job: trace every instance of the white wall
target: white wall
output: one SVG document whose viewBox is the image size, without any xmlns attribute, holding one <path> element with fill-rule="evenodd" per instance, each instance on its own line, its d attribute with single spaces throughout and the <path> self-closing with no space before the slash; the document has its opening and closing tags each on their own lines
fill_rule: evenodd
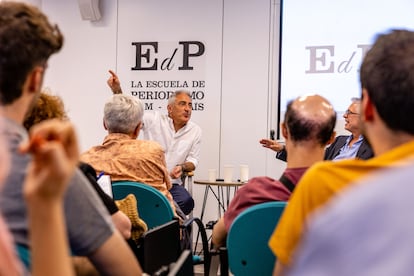
<svg viewBox="0 0 414 276">
<path fill-rule="evenodd" d="M 125 58 L 120 50 L 123 46 L 116 43 L 122 30 L 118 30 L 120 8 L 126 8 L 130 2 L 137 24 L 130 24 L 138 38 L 152 32 L 153 39 L 162 40 L 157 34 L 181 18 L 186 23 L 163 38 L 179 40 L 188 38 L 179 29 L 196 27 L 201 29 L 194 39 L 202 39 L 205 34 L 209 43 L 205 46 L 208 51 L 204 76 L 210 85 L 206 89 L 204 102 L 206 109 L 202 112 L 194 111 L 192 119 L 203 128 L 203 138 L 200 164 L 196 171 L 196 179 L 207 179 L 208 168 L 222 169 L 224 164 L 249 164 L 251 176 L 268 175 L 277 178 L 285 167 L 284 163 L 275 160 L 273 153 L 260 147 L 258 143 L 260 138 L 268 136 L 269 128 L 276 128 L 278 39 L 279 21 L 279 3 L 274 0 L 215 0 L 201 7 L 201 13 L 193 11 L 196 7 L 186 0 L 163 1 L 159 0 L 122 1 L 106 0 L 100 0 L 102 19 L 97 22 L 82 21 L 76 0 L 42 0 L 42 8 L 51 19 L 59 25 L 66 38 L 64 49 L 50 60 L 45 85 L 64 99 L 71 120 L 75 123 L 80 137 L 82 150 L 102 142 L 105 133 L 102 127 L 102 113 L 104 102 L 111 94 L 106 84 L 108 76 L 107 69 L 115 69 L 119 71 L 121 80 L 130 78 Z M 200 213 L 204 187 L 194 187 L 196 204 L 195 215 Z M 216 208 L 210 199 L 206 219 L 216 219 Z M 135 9 L 137 2 L 143 7 Z"/>
</svg>

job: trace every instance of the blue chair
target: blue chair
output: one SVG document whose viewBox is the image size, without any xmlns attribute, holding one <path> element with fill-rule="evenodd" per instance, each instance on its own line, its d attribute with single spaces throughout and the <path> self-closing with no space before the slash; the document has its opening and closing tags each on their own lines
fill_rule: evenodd
<svg viewBox="0 0 414 276">
<path fill-rule="evenodd" d="M 134 194 L 137 200 L 138 210 L 140 218 L 145 221 L 149 229 L 162 225 L 174 219 L 173 209 L 165 196 L 158 190 L 146 184 L 132 181 L 115 181 L 111 184 L 115 201 L 125 197 L 129 194 Z M 204 254 L 202 259 L 197 256 L 193 256 L 193 260 L 194 264 L 203 263 L 204 265 L 205 271 L 208 271 L 210 266 L 210 259 L 208 241 L 204 226 L 200 218 L 191 217 L 183 222 L 182 229 L 187 229 L 186 233 L 191 233 L 187 230 L 190 229 L 193 223 L 196 223 L 200 232 L 202 240 Z"/>
<path fill-rule="evenodd" d="M 115 201 L 124 198 L 129 194 L 134 194 L 137 200 L 138 210 L 140 218 L 145 221 L 149 229 L 159 226 L 173 220 L 174 216 L 173 210 L 167 198 L 158 190 L 146 184 L 132 181 L 116 181 L 112 183 L 113 194 Z"/>
<path fill-rule="evenodd" d="M 15 247 L 17 251 L 18 255 L 20 259 L 27 269 L 29 271 L 30 271 L 31 265 L 31 254 L 29 249 L 24 245 L 19 244 L 15 244 Z"/>
<path fill-rule="evenodd" d="M 227 244 L 228 264 L 231 272 L 235 275 L 272 275 L 274 264 L 276 259 L 268 246 L 269 239 L 275 228 L 286 205 L 286 202 L 266 202 L 251 207 L 245 210 L 236 217 L 229 230 L 227 238 Z"/>
</svg>

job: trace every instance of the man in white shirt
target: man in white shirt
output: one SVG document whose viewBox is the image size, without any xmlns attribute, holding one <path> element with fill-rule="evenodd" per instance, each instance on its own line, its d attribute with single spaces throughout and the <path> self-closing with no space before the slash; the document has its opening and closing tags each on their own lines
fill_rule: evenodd
<svg viewBox="0 0 414 276">
<path fill-rule="evenodd" d="M 187 215 L 191 212 L 194 207 L 194 200 L 185 188 L 181 186 L 182 182 L 181 177 L 183 173 L 195 170 L 199 160 L 201 140 L 201 128 L 195 123 L 190 121 L 192 110 L 192 101 L 190 93 L 186 91 L 180 90 L 175 92 L 169 97 L 167 108 L 168 114 L 162 114 L 159 112 L 145 112 L 144 114 L 142 130 L 144 139 L 156 141 L 165 149 L 167 167 L 173 186 L 170 191 L 175 201 L 183 212 Z M 111 75 L 107 82 L 113 93 L 118 94 L 122 93 L 120 82 L 116 74 L 111 69 L 109 71 Z"/>
</svg>

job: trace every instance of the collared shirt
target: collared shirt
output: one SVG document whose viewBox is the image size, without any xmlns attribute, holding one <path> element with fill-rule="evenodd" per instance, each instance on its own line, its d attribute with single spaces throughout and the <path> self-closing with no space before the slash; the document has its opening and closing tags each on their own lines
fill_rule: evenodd
<svg viewBox="0 0 414 276">
<path fill-rule="evenodd" d="M 164 151 L 158 143 L 151 141 L 132 139 L 129 135 L 120 133 L 111 133 L 106 136 L 102 144 L 91 148 L 82 154 L 80 160 L 89 164 L 98 172 L 103 172 L 111 177 L 111 181 L 118 181 L 125 180 L 141 182 L 152 186 L 164 194 L 172 204 L 172 196 L 168 190 L 171 188 L 171 183 L 166 169 Z"/>
<path fill-rule="evenodd" d="M 201 136 L 201 128 L 196 124 L 190 121 L 183 127 L 176 132 L 171 118 L 158 112 L 145 112 L 143 120 L 143 125 L 142 129 L 143 133 L 143 138 L 146 140 L 152 140 L 160 143 L 165 151 L 167 168 L 169 172 L 178 164 L 181 164 L 185 162 L 192 162 L 196 168 L 197 167 L 200 154 Z M 174 180 L 175 183 L 180 181 Z"/>
<path fill-rule="evenodd" d="M 355 158 L 360 147 L 364 139 L 362 135 L 360 135 L 357 141 L 351 146 L 349 146 L 350 141 L 353 139 L 353 135 L 350 135 L 347 139 L 345 144 L 344 145 L 340 150 L 339 154 L 333 159 L 334 161 L 338 160 Z"/>
</svg>

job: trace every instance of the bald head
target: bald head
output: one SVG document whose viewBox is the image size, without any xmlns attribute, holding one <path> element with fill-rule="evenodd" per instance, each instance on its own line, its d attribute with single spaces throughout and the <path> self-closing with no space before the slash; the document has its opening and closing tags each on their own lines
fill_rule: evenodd
<svg viewBox="0 0 414 276">
<path fill-rule="evenodd" d="M 292 140 L 296 142 L 314 140 L 321 145 L 325 145 L 331 137 L 335 126 L 336 118 L 336 113 L 332 105 L 324 98 L 318 95 L 306 95 L 297 98 L 288 104 L 286 113 L 285 114 L 285 123 Z"/>
</svg>

